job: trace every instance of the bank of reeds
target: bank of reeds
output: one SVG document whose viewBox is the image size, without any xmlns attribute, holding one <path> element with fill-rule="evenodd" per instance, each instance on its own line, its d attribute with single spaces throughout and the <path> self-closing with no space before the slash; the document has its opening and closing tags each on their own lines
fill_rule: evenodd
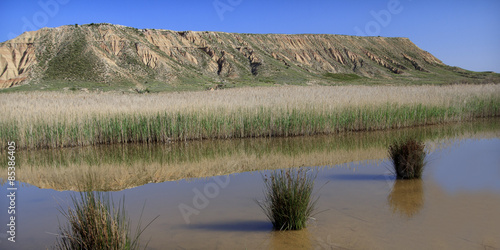
<svg viewBox="0 0 500 250">
<path fill-rule="evenodd" d="M 424 168 L 426 164 L 425 159 L 426 154 L 425 149 L 424 143 L 411 138 L 403 140 L 397 141 L 391 145 L 390 145 L 388 150 L 390 159 L 394 168 L 394 172 L 398 179 L 417 179 L 421 178 Z"/>
<path fill-rule="evenodd" d="M 500 87 L 496 85 L 464 86 L 378 87 L 355 86 L 343 87 L 289 87 L 236 90 L 224 90 L 217 93 L 207 92 L 156 94 L 136 96 L 125 96 L 114 94 L 74 94 L 54 93 L 51 99 L 50 93 L 28 94 L 3 94 L 0 127 L 0 143 L 4 145 L 8 140 L 14 140 L 19 148 L 52 148 L 74 146 L 121 143 L 150 143 L 183 140 L 307 135 L 366 130 L 379 130 L 449 122 L 470 120 L 478 117 L 500 116 Z"/>
<path fill-rule="evenodd" d="M 315 175 L 308 173 L 308 169 L 304 168 L 295 169 L 295 168 L 284 170 L 272 170 L 269 176 L 264 176 L 265 188 L 264 193 L 265 197 L 264 200 L 258 203 L 268 218 L 272 222 L 274 230 L 300 230 L 306 227 L 307 222 L 315 208 L 316 200 L 312 197 L 312 193 L 314 186 Z"/>
<path fill-rule="evenodd" d="M 59 234 L 54 249 L 65 249 L 69 250 L 80 249 L 139 249 L 139 238 L 144 229 L 141 230 L 139 226 L 135 235 L 131 235 L 131 230 L 129 226 L 129 220 L 126 214 L 123 199 L 116 208 L 108 193 L 88 190 L 71 197 L 73 206 L 67 209 L 61 208 L 61 212 L 68 221 L 67 225 L 59 225 Z"/>
</svg>

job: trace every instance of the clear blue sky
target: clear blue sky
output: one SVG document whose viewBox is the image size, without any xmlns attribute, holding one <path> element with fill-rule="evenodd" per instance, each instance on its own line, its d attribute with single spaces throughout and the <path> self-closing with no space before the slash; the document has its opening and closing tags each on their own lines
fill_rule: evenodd
<svg viewBox="0 0 500 250">
<path fill-rule="evenodd" d="M 151 28 L 177 30 L 214 31 L 249 33 L 315 33 L 357 35 L 376 35 L 392 37 L 408 37 L 419 47 L 430 52 L 447 64 L 475 71 L 491 71 L 500 72 L 500 1 L 496 0 L 318 0 L 301 1 L 291 0 L 192 0 L 177 1 L 147 0 L 136 1 L 124 0 L 117 1 L 94 0 L 0 0 L 0 41 L 4 41 L 27 30 L 73 24 L 99 23 L 103 22 L 124 25 L 139 28 Z"/>
</svg>

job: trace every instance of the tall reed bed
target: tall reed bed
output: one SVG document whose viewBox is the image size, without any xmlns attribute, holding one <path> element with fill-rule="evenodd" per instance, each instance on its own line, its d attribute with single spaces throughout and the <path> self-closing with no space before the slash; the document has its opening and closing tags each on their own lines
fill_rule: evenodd
<svg viewBox="0 0 500 250">
<path fill-rule="evenodd" d="M 48 93 L 4 94 L 1 99 L 0 144 L 14 139 L 21 148 L 50 148 L 87 145 L 142 142 L 147 143 L 183 140 L 304 135 L 366 130 L 376 130 L 469 120 L 479 117 L 500 116 L 500 85 L 464 86 L 380 87 L 354 86 L 342 87 L 286 87 L 226 90 L 215 92 L 196 92 L 141 95 Z"/>
</svg>

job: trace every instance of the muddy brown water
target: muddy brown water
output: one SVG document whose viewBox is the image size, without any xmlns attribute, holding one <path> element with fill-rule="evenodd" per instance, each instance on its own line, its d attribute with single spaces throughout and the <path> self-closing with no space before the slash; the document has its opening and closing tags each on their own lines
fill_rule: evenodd
<svg viewBox="0 0 500 250">
<path fill-rule="evenodd" d="M 136 145 L 26 152 L 18 152 L 18 189 L 16 199 L 16 244 L 6 240 L 6 226 L 0 232 L 0 249 L 46 249 L 54 245 L 59 223 L 66 223 L 58 208 L 70 206 L 70 196 L 76 194 L 79 184 L 90 171 L 100 183 L 99 189 L 110 191 L 115 201 L 123 198 L 134 229 L 143 209 L 142 225 L 159 216 L 143 233 L 142 242 L 149 242 L 148 249 L 500 249 L 500 121 L 496 119 L 470 123 L 425 127 L 394 131 L 311 137 L 194 142 L 169 145 L 143 146 Z M 276 233 L 255 201 L 263 198 L 263 175 L 271 169 L 307 166 L 317 173 L 315 195 L 319 197 L 316 214 L 310 220 L 306 230 Z M 397 180 L 390 174 L 386 151 L 386 143 L 403 136 L 416 136 L 424 139 L 429 152 L 427 165 L 422 180 L 408 181 Z M 0 225 L 7 224 L 6 176 L 3 172 L 0 176 L 2 189 Z"/>
</svg>

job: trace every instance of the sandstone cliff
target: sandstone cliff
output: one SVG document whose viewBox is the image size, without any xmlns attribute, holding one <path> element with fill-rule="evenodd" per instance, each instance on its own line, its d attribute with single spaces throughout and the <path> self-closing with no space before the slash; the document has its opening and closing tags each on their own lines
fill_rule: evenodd
<svg viewBox="0 0 500 250">
<path fill-rule="evenodd" d="M 268 83 L 303 84 L 314 82 L 325 83 L 341 81 L 346 78 L 336 76 L 358 76 L 363 79 L 416 79 L 451 72 L 456 75 L 467 77 L 464 70 L 448 67 L 428 52 L 422 50 L 406 38 L 364 37 L 337 35 L 305 34 L 299 35 L 267 34 L 243 34 L 216 32 L 179 32 L 167 30 L 139 29 L 116 25 L 104 24 L 75 25 L 41 29 L 37 31 L 27 32 L 14 39 L 0 44 L 0 88 L 6 88 L 25 83 L 37 83 L 47 81 L 77 82 L 82 81 L 112 85 L 117 82 L 129 82 L 139 86 L 148 82 L 170 84 L 204 82 L 213 83 L 225 82 L 229 83 L 263 81 Z"/>
</svg>

